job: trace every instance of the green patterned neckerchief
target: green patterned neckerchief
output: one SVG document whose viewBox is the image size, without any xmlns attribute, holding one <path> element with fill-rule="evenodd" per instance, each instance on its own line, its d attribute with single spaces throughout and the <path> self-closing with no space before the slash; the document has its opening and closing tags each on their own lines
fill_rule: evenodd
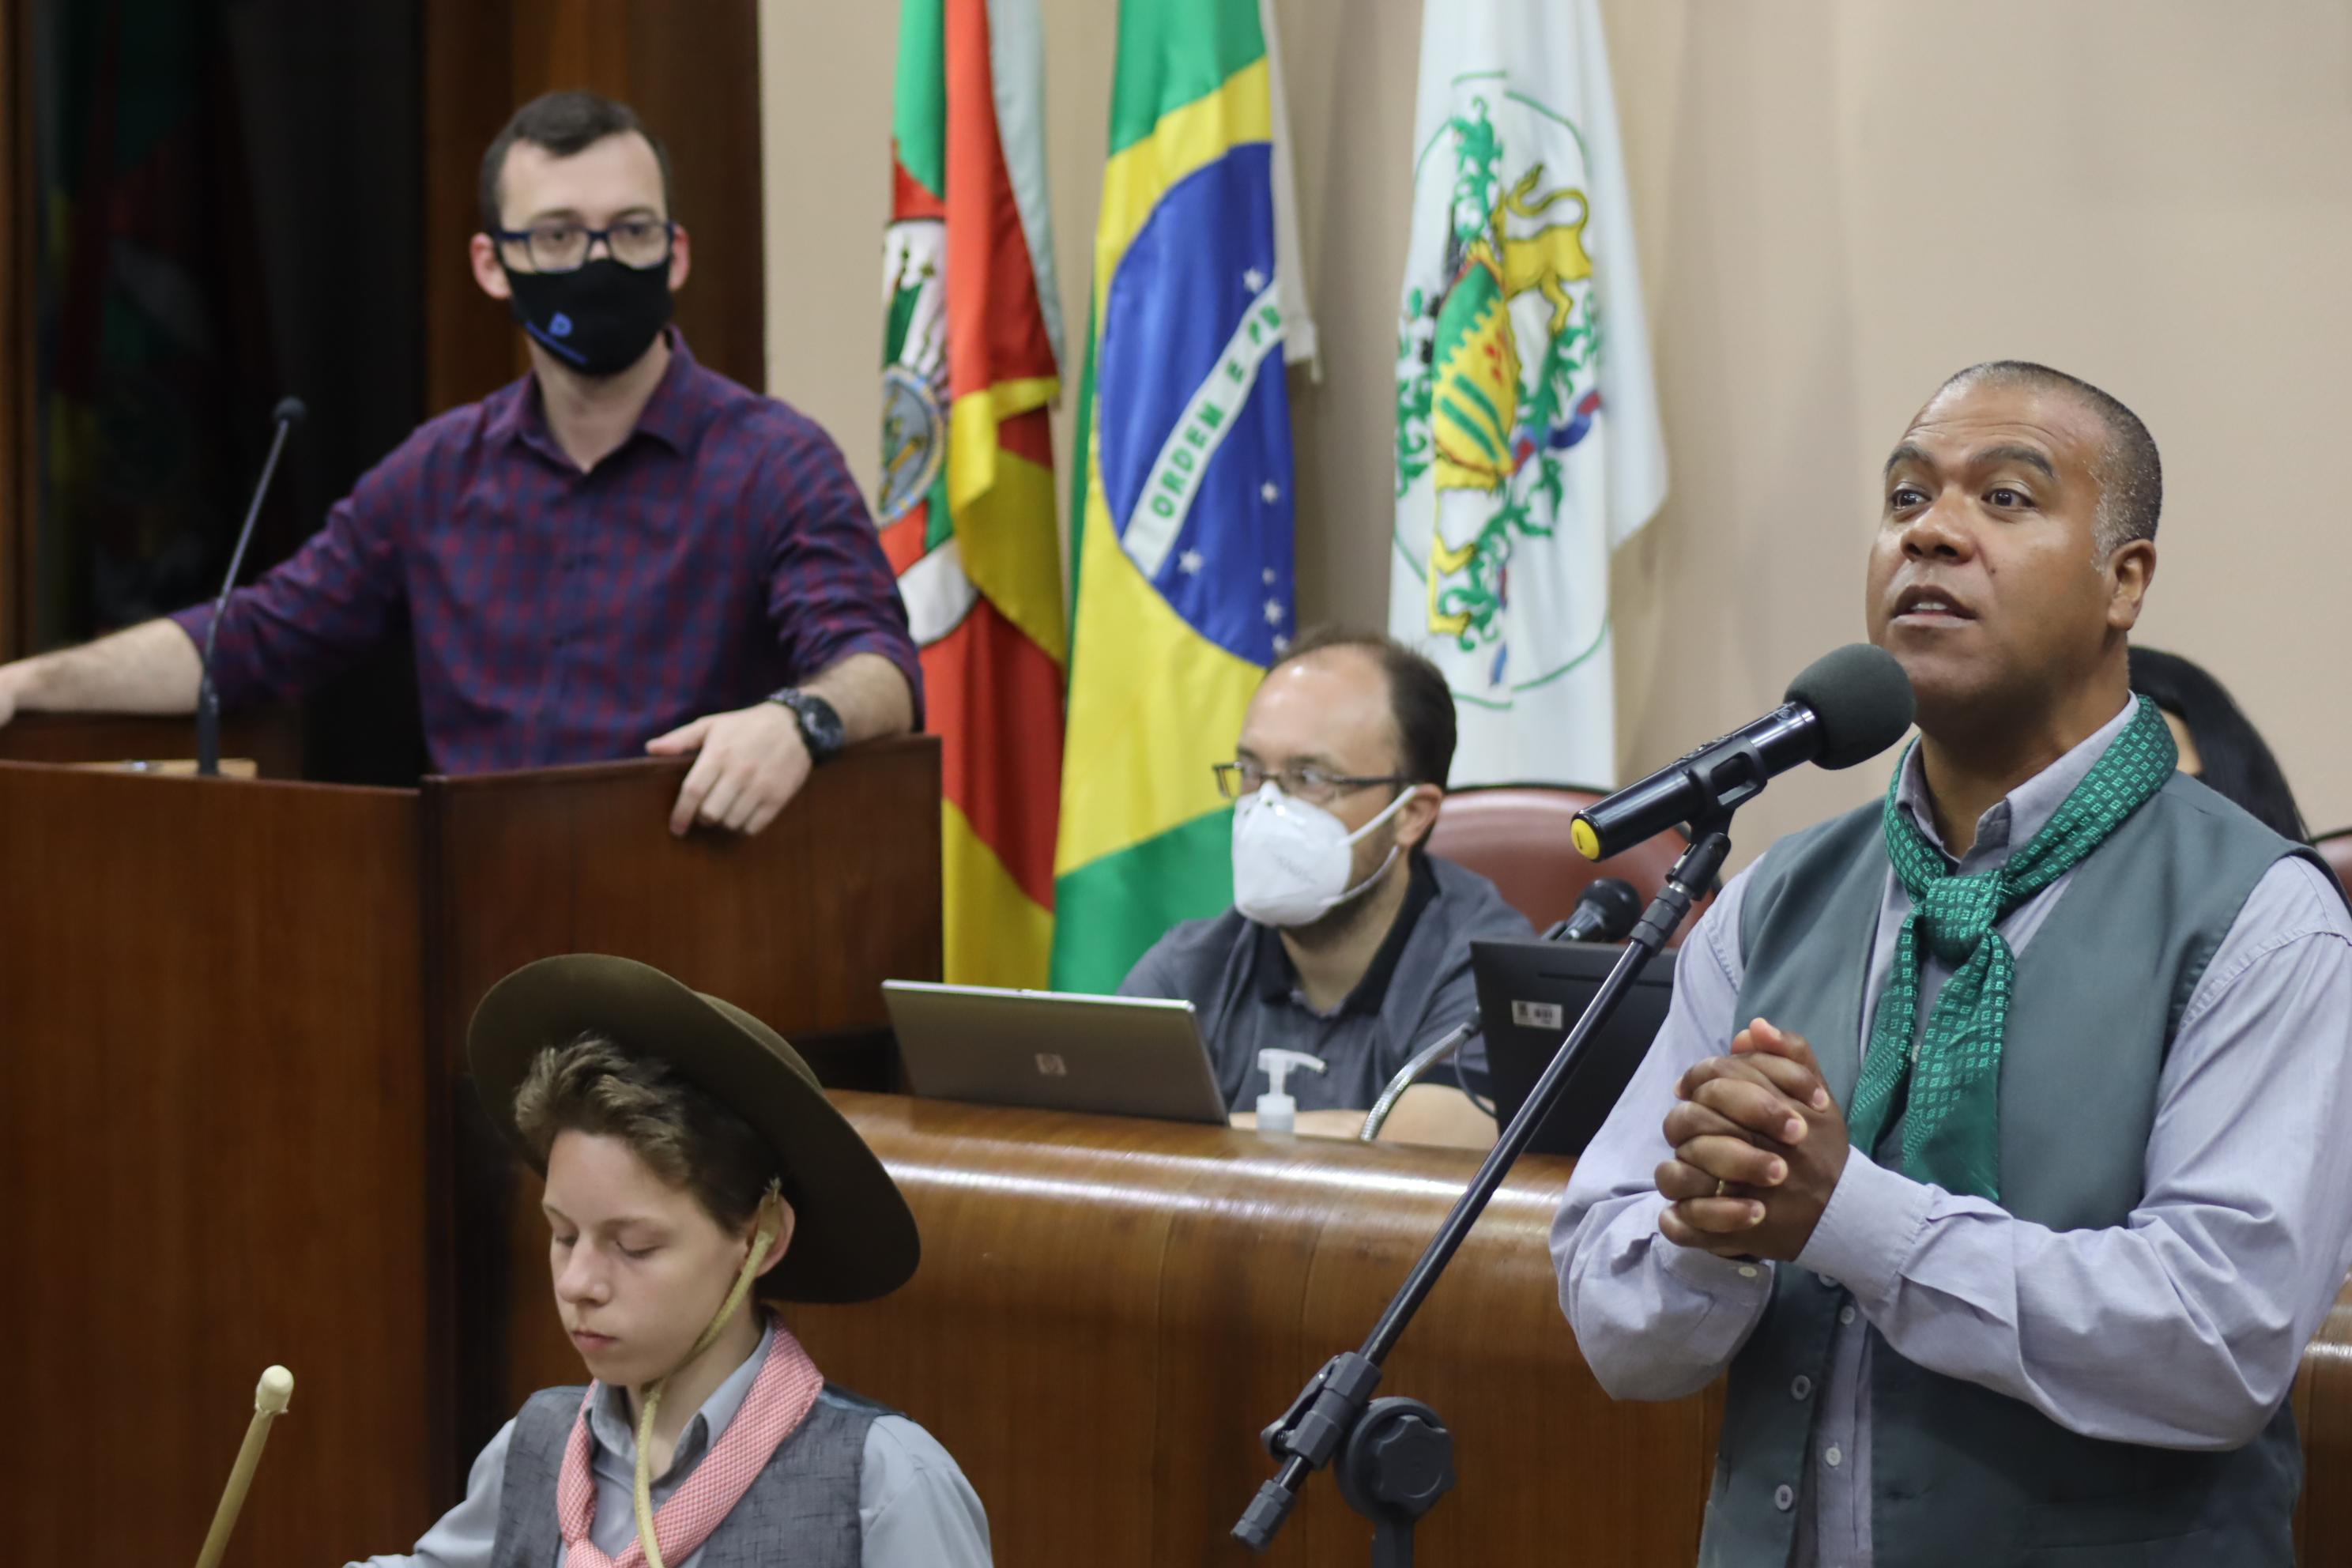
<svg viewBox="0 0 2352 1568">
<path fill-rule="evenodd" d="M 1914 902 L 1902 925 L 1891 973 L 1881 994 L 1849 1118 L 1853 1146 L 1870 1154 L 1909 1090 L 1902 1151 L 1903 1173 L 1958 1194 L 2000 1198 L 1999 1088 L 2002 1046 L 2014 977 L 2014 954 L 1996 927 L 2008 914 L 2092 854 L 2122 822 L 2160 790 L 2177 767 L 2178 749 L 2158 708 L 2142 698 L 2136 713 L 2041 831 L 1999 867 L 1958 876 L 1896 800 L 1909 753 L 1889 786 L 1883 815 L 1885 837 L 1894 867 Z M 1921 1034 L 1917 1019 L 1923 957 L 1929 951 L 1953 969 Z"/>
</svg>

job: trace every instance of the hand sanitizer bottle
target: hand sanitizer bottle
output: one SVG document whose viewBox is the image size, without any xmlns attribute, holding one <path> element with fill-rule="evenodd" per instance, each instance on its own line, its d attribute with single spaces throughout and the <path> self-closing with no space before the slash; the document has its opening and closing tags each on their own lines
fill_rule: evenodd
<svg viewBox="0 0 2352 1568">
<path fill-rule="evenodd" d="M 1255 1104 L 1256 1128 L 1262 1131 L 1293 1132 L 1296 1129 L 1296 1100 L 1286 1091 L 1289 1071 L 1297 1068 L 1322 1073 L 1328 1070 L 1328 1064 L 1320 1058 L 1303 1052 L 1269 1047 L 1258 1051 L 1257 1067 L 1268 1076 L 1268 1090 L 1258 1096 Z"/>
</svg>

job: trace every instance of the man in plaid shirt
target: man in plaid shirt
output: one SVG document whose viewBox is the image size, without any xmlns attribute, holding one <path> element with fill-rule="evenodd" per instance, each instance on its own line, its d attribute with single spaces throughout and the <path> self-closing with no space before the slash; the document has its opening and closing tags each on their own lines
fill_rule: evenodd
<svg viewBox="0 0 2352 1568">
<path fill-rule="evenodd" d="M 533 374 L 483 400 L 433 419 L 365 477 L 295 556 L 227 601 L 213 671 L 224 704 L 293 698 L 322 682 L 404 622 L 413 628 L 425 733 L 436 768 L 455 773 L 696 752 L 670 824 L 760 832 L 820 763 L 851 742 L 910 731 L 920 722 L 920 670 L 903 606 L 864 501 L 832 439 L 798 412 L 699 366 L 668 321 L 671 294 L 689 275 L 689 237 L 669 218 L 667 155 L 626 107 L 586 92 L 559 92 L 523 107 L 486 153 L 471 268 L 485 293 L 508 302 L 528 336 Z M 0 725 L 20 710 L 188 712 L 196 705 L 208 604 L 65 651 L 0 667 Z"/>
</svg>

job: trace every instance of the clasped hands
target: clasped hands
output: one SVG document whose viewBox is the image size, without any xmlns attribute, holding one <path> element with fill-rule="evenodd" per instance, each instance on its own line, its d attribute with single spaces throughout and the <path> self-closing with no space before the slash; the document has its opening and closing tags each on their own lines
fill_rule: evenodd
<svg viewBox="0 0 2352 1568">
<path fill-rule="evenodd" d="M 1825 1087 L 1810 1043 L 1759 1017 L 1734 1037 L 1730 1056 L 1707 1058 L 1687 1070 L 1676 1087 L 1677 1102 L 1664 1121 L 1664 1134 L 1675 1153 L 1655 1169 L 1655 1188 L 1671 1202 L 1659 1216 L 1659 1230 L 1670 1242 L 1724 1257 L 1793 1260 L 1810 1239 L 1843 1169 L 1849 1148 L 1843 1112 Z"/>
</svg>

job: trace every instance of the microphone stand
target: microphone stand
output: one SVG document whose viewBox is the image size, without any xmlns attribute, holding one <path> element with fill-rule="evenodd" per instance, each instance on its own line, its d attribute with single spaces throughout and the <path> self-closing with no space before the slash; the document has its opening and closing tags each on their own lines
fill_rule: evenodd
<svg viewBox="0 0 2352 1568">
<path fill-rule="evenodd" d="M 275 430 L 263 469 L 235 545 L 232 559 L 209 626 L 203 655 L 196 710 L 197 774 L 208 777 L 219 775 L 220 710 L 214 677 L 214 659 L 220 626 L 257 523 L 258 514 L 292 426 L 304 416 L 299 400 L 284 399 L 275 412 Z"/>
<path fill-rule="evenodd" d="M 1613 1014 L 1632 984 L 1678 930 L 1696 900 L 1710 886 L 1730 850 L 1728 809 L 1691 824 L 1691 841 L 1630 936 L 1619 960 L 1359 1350 L 1337 1354 L 1318 1371 L 1281 1418 L 1265 1430 L 1261 1439 L 1281 1468 L 1262 1488 L 1230 1533 L 1257 1552 L 1267 1551 L 1293 1508 L 1307 1476 L 1337 1458 L 1342 1498 L 1374 1524 L 1372 1568 L 1412 1568 L 1415 1523 L 1454 1485 L 1452 1435 L 1430 1405 L 1402 1397 L 1372 1398 L 1386 1360 L 1510 1169 L 1559 1100 L 1589 1040 Z"/>
</svg>

